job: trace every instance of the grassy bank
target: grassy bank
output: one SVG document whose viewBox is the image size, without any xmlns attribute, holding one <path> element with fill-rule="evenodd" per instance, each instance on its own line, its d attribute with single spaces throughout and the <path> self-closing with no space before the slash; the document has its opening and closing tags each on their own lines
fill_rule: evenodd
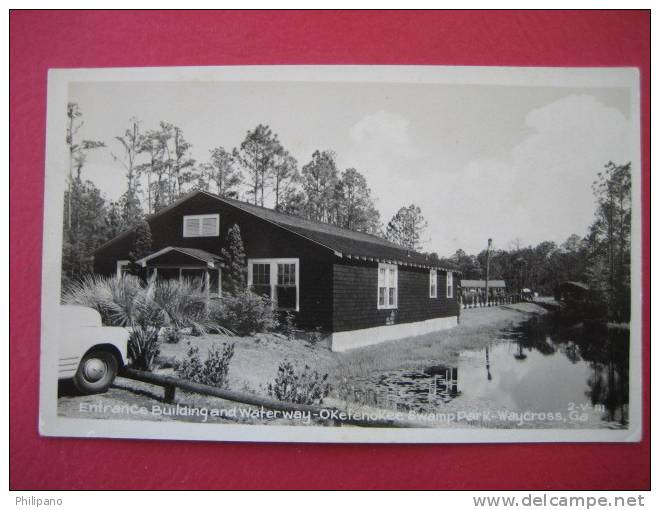
<svg viewBox="0 0 660 510">
<path fill-rule="evenodd" d="M 382 371 L 427 367 L 431 363 L 452 365 L 459 353 L 472 349 L 479 349 L 501 336 L 502 332 L 535 315 L 547 313 L 547 307 L 527 303 L 492 308 L 464 310 L 459 325 L 452 329 L 424 336 L 404 339 L 341 353 L 332 353 L 324 343 L 312 343 L 301 340 L 291 340 L 276 334 L 262 334 L 250 337 L 230 337 L 219 335 L 185 338 L 177 344 L 162 343 L 157 372 L 164 374 L 174 374 L 174 364 L 185 359 L 190 346 L 197 346 L 203 359 L 211 346 L 229 342 L 235 344 L 235 354 L 230 364 L 228 386 L 233 390 L 267 395 L 267 385 L 275 379 L 279 365 L 287 359 L 301 368 L 307 366 L 321 374 L 328 374 L 333 390 L 326 401 L 328 405 L 353 407 L 356 403 L 348 395 L 347 390 L 353 387 L 353 380 L 376 374 Z M 118 378 L 114 386 L 105 394 L 82 397 L 64 392 L 58 400 L 59 416 L 107 418 L 118 417 L 112 414 L 82 412 L 81 405 L 123 406 L 127 405 L 168 407 L 162 403 L 163 389 L 124 378 Z M 177 402 L 189 408 L 210 408 L 227 409 L 237 407 L 235 403 L 220 399 L 183 392 L 177 392 Z M 208 421 L 214 423 L 288 423 L 281 420 L 261 421 L 239 416 L 217 418 L 209 417 Z M 120 419 L 177 420 L 198 422 L 200 418 L 151 414 L 146 417 L 122 414 Z M 364 410 L 371 409 L 360 402 L 359 407 Z"/>
<path fill-rule="evenodd" d="M 460 351 L 481 348 L 489 341 L 497 338 L 501 332 L 512 327 L 534 315 L 547 314 L 547 309 L 532 303 L 519 303 L 517 304 L 488 308 L 467 309 L 462 311 L 459 325 L 455 328 L 427 335 L 395 341 L 337 354 L 336 373 L 343 378 L 349 379 L 385 370 L 425 367 L 432 361 L 441 364 L 449 364 Z"/>
<path fill-rule="evenodd" d="M 163 344 L 161 350 L 162 372 L 171 372 L 175 362 L 184 359 L 190 344 L 198 346 L 203 357 L 211 345 L 230 342 L 235 344 L 235 354 L 229 369 L 229 385 L 232 389 L 265 394 L 267 386 L 276 377 L 278 366 L 287 359 L 301 367 L 307 366 L 322 374 L 329 373 L 329 382 L 337 389 L 344 381 L 386 370 L 414 368 L 428 365 L 429 361 L 448 364 L 460 351 L 481 348 L 487 342 L 497 338 L 501 331 L 512 327 L 533 315 L 547 313 L 547 308 L 531 303 L 521 303 L 499 307 L 462 310 L 460 325 L 452 329 L 418 337 L 403 339 L 341 353 L 332 353 L 324 343 L 314 344 L 300 340 L 290 340 L 280 335 L 264 334 L 251 337 L 228 337 L 217 335 L 185 339 L 177 344 Z"/>
</svg>

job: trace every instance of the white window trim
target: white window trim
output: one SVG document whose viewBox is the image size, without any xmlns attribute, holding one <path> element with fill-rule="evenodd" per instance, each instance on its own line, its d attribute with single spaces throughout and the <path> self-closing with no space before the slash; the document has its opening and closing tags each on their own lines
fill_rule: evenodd
<svg viewBox="0 0 660 510">
<path fill-rule="evenodd" d="M 216 213 L 216 214 L 185 215 L 183 215 L 182 228 L 182 237 L 186 238 L 197 237 L 219 237 L 220 225 L 220 215 Z M 217 221 L 215 223 L 216 229 L 212 235 L 202 235 L 201 229 L 202 225 L 202 221 L 206 218 L 213 218 Z M 200 231 L 196 234 L 186 233 L 186 220 L 190 218 L 198 218 L 200 221 Z"/>
<path fill-rule="evenodd" d="M 121 278 L 122 274 L 122 269 L 130 265 L 130 261 L 128 260 L 122 259 L 124 260 L 117 260 L 116 265 L 116 272 L 117 278 Z"/>
<path fill-rule="evenodd" d="M 437 269 L 429 269 L 429 298 L 438 298 L 438 286 Z"/>
<path fill-rule="evenodd" d="M 377 280 L 376 297 L 377 309 L 398 309 L 398 266 L 395 264 L 379 263 L 377 271 Z M 392 288 L 389 284 L 389 270 L 394 267 L 396 275 L 394 299 L 394 304 L 392 305 L 386 302 L 383 306 L 380 303 L 380 287 L 378 279 L 382 267 L 386 270 L 386 287 L 385 300 L 389 302 L 389 289 Z"/>
<path fill-rule="evenodd" d="M 452 299 L 454 297 L 453 292 L 453 272 L 451 271 L 447 271 L 446 282 L 446 296 L 448 299 Z"/>
<path fill-rule="evenodd" d="M 294 311 L 299 312 L 300 310 L 300 279 L 299 275 L 300 271 L 300 263 L 299 258 L 249 258 L 247 262 L 248 264 L 248 287 L 253 286 L 253 264 L 270 264 L 270 276 L 271 298 L 276 297 L 277 275 L 277 264 L 295 264 L 296 301 L 296 306 Z M 274 306 L 278 306 L 274 299 L 272 299 Z"/>
</svg>

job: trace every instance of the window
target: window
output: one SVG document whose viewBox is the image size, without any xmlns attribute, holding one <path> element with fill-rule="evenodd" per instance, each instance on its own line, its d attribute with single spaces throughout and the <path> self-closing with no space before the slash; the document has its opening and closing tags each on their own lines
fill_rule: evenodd
<svg viewBox="0 0 660 510">
<path fill-rule="evenodd" d="M 128 260 L 118 260 L 116 264 L 116 273 L 118 278 L 120 278 L 126 274 L 130 274 L 130 261 Z"/>
<path fill-rule="evenodd" d="M 429 273 L 430 282 L 429 283 L 429 297 L 432 298 L 437 298 L 437 270 L 435 269 L 431 269 Z"/>
<path fill-rule="evenodd" d="M 296 263 L 285 263 L 283 264 L 277 264 L 277 275 L 276 298 L 278 308 L 282 309 L 293 310 L 297 308 L 296 303 L 297 299 L 296 298 L 297 289 L 296 284 Z"/>
<path fill-rule="evenodd" d="M 299 311 L 299 259 L 248 259 L 248 284 L 255 293 L 266 296 L 272 299 L 277 309 L 284 310 Z"/>
<path fill-rule="evenodd" d="M 453 298 L 453 273 L 450 271 L 447 272 L 446 285 L 446 294 L 447 298 Z"/>
<path fill-rule="evenodd" d="M 219 214 L 208 214 L 206 215 L 186 215 L 183 219 L 183 237 L 219 237 Z"/>
<path fill-rule="evenodd" d="M 378 268 L 378 309 L 392 309 L 397 308 L 398 269 L 396 265 L 379 263 Z"/>
<path fill-rule="evenodd" d="M 269 263 L 256 263 L 252 265 L 252 282 L 251 280 L 252 290 L 259 295 L 264 295 L 271 299 L 270 265 Z"/>
</svg>

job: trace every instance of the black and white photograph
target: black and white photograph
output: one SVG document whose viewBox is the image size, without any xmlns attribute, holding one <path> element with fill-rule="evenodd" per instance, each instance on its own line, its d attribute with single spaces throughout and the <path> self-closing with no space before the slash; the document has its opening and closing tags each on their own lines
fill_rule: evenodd
<svg viewBox="0 0 660 510">
<path fill-rule="evenodd" d="M 641 436 L 641 246 L 639 80 L 637 69 L 339 66 L 57 69 L 49 72 L 43 268 L 40 430 L 43 435 L 251 441 L 358 442 L 469 442 L 638 441 Z"/>
</svg>

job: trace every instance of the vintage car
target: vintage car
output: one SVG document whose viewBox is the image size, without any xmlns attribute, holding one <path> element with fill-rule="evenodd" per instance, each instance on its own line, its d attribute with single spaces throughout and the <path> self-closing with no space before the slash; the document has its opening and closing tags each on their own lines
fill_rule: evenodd
<svg viewBox="0 0 660 510">
<path fill-rule="evenodd" d="M 66 305 L 60 307 L 60 325 L 61 331 L 59 345 L 59 380 L 72 379 L 75 388 L 82 394 L 89 394 L 105 392 L 112 383 L 119 370 L 125 365 L 127 357 L 127 344 L 129 333 L 124 327 L 103 327 L 100 314 L 95 310 L 87 307 Z"/>
</svg>

